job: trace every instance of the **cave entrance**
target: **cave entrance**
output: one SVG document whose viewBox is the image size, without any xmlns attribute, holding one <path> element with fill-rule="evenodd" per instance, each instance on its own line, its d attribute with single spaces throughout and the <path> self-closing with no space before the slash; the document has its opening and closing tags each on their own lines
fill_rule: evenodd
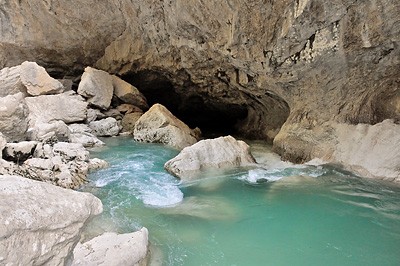
<svg viewBox="0 0 400 266">
<path fill-rule="evenodd" d="M 168 109 L 177 117 L 184 122 L 191 128 L 199 127 L 205 137 L 215 137 L 225 135 L 237 135 L 238 132 L 236 126 L 239 122 L 247 117 L 248 111 L 245 105 L 226 102 L 222 102 L 217 99 L 210 98 L 192 89 L 185 90 L 185 88 L 193 87 L 193 84 L 184 84 L 181 89 L 175 87 L 166 76 L 154 71 L 141 71 L 136 73 L 123 76 L 122 78 L 139 89 L 147 99 L 149 105 L 151 106 L 156 103 L 160 103 Z"/>
</svg>

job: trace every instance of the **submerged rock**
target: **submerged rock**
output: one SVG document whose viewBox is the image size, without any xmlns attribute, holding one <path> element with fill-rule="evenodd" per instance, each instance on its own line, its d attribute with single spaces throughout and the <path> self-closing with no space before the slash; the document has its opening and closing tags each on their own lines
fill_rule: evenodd
<svg viewBox="0 0 400 266">
<path fill-rule="evenodd" d="M 28 127 L 28 117 L 29 111 L 28 107 L 25 102 L 23 93 L 19 92 L 19 93 L 0 98 L 0 131 L 4 136 L 8 142 L 13 142 L 22 141 L 26 140 L 26 134 Z"/>
<path fill-rule="evenodd" d="M 192 145 L 198 141 L 196 133 L 187 126 L 187 125 L 177 118 L 161 104 L 155 104 L 144 114 L 139 119 L 135 124 L 134 135 L 134 140 L 142 142 L 149 142 L 166 144 L 179 149 Z"/>
<path fill-rule="evenodd" d="M 86 67 L 78 87 L 78 93 L 86 98 L 87 98 L 88 103 L 100 109 L 107 110 L 110 106 L 113 94 L 113 87 L 112 82 L 111 75 L 104 71 L 96 69 L 90 67 Z"/>
<path fill-rule="evenodd" d="M 108 232 L 96 237 L 89 241 L 82 244 L 79 243 L 74 250 L 74 260 L 71 266 L 103 265 L 104 266 L 118 266 L 122 265 L 127 266 L 146 266 L 149 258 L 148 249 L 148 230 L 144 227 L 140 230 L 133 233 L 124 234 L 110 233 Z"/>
<path fill-rule="evenodd" d="M 0 175 L 0 222 L 1 226 L 0 233 L 0 265 L 70 265 L 73 257 L 72 250 L 78 242 L 83 229 L 91 219 L 102 212 L 102 205 L 99 199 L 90 194 L 60 188 L 43 182 L 39 182 L 18 176 Z"/>
<path fill-rule="evenodd" d="M 250 147 L 245 142 L 237 140 L 230 136 L 222 137 L 214 139 L 203 140 L 191 146 L 184 149 L 174 158 L 165 163 L 164 168 L 173 175 L 182 179 L 189 179 L 199 172 L 203 169 L 212 168 L 220 168 L 228 166 L 243 166 L 256 163 L 256 162 L 250 151 Z"/>
</svg>

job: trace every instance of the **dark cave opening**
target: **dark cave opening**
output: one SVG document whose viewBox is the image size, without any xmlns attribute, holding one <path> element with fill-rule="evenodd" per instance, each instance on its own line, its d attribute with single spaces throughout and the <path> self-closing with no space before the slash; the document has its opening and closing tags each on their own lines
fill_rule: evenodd
<svg viewBox="0 0 400 266">
<path fill-rule="evenodd" d="M 163 105 L 168 109 L 177 117 L 184 122 L 191 128 L 199 127 L 205 137 L 215 137 L 225 135 L 235 135 L 238 133 L 236 127 L 237 123 L 247 117 L 248 112 L 245 105 L 232 104 L 226 102 L 222 103 L 216 99 L 209 98 L 205 95 L 194 93 L 192 89 L 187 93 L 183 88 L 178 91 L 166 76 L 154 71 L 142 71 L 127 75 L 121 77 L 139 89 L 147 99 L 149 106 L 158 103 Z"/>
</svg>

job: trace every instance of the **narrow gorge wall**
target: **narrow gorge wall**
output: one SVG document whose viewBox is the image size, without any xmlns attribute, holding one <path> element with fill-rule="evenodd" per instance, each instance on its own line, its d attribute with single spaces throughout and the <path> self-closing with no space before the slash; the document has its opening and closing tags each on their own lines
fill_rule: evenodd
<svg viewBox="0 0 400 266">
<path fill-rule="evenodd" d="M 65 1 L 49 0 L 32 3 L 24 0 L 9 0 L 0 2 L 0 67 L 17 65 L 26 60 L 40 62 L 53 76 L 78 78 L 87 64 L 120 76 L 138 87 L 147 97 L 150 103 L 161 102 L 191 126 L 236 130 L 244 136 L 274 141 L 275 148 L 283 157 L 292 161 L 301 162 L 317 156 L 328 158 L 338 141 L 335 124 L 376 124 L 386 119 L 400 122 L 400 2 L 396 0 L 284 0 L 280 1 L 260 0 L 209 0 L 201 1 L 185 0 L 159 1 L 151 0 Z"/>
</svg>

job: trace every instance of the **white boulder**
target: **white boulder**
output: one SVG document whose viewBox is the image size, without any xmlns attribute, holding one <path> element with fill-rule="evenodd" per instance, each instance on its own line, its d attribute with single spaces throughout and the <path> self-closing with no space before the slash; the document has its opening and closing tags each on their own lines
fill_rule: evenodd
<svg viewBox="0 0 400 266">
<path fill-rule="evenodd" d="M 203 140 L 189 147 L 185 148 L 174 158 L 165 163 L 164 167 L 168 172 L 177 177 L 184 179 L 190 179 L 197 173 L 204 169 L 215 168 L 217 169 L 228 166 L 244 166 L 256 163 L 256 162 L 250 151 L 250 147 L 243 141 L 238 141 L 231 136 L 228 136 L 220 138 Z"/>
<path fill-rule="evenodd" d="M 134 135 L 134 140 L 142 142 L 152 142 L 166 144 L 181 149 L 197 142 L 196 133 L 192 130 L 184 123 L 173 115 L 167 108 L 160 104 L 155 104 L 144 114 L 139 119 L 135 124 Z"/>
<path fill-rule="evenodd" d="M 55 95 L 45 95 L 34 97 L 29 97 L 25 98 L 27 104 L 29 109 L 29 123 L 30 127 L 34 127 L 36 124 L 45 123 L 49 123 L 55 121 L 60 120 L 66 123 L 70 123 L 82 121 L 86 119 L 87 113 L 87 104 L 81 96 L 75 94 L 72 91 L 61 94 Z"/>
<path fill-rule="evenodd" d="M 39 123 L 37 124 L 33 127 L 28 129 L 28 139 L 38 141 L 45 141 L 50 138 L 54 137 L 57 141 L 67 142 L 70 141 L 71 130 L 69 128 L 63 121 L 53 121 L 55 122 L 47 123 Z"/>
<path fill-rule="evenodd" d="M 114 94 L 121 100 L 125 103 L 134 105 L 142 109 L 148 109 L 149 107 L 146 99 L 143 95 L 143 94 L 139 92 L 137 88 L 121 79 L 119 77 L 112 75 L 112 82 L 114 89 Z"/>
<path fill-rule="evenodd" d="M 89 127 L 93 130 L 93 134 L 96 136 L 117 136 L 120 130 L 118 123 L 116 119 L 111 117 L 108 117 L 108 118 L 97 121 L 92 121 L 94 122 L 89 123 Z"/>
<path fill-rule="evenodd" d="M 27 62 L 22 63 L 20 69 L 21 74 L 20 77 L 22 82 L 26 88 L 29 95 L 36 96 L 48 94 L 55 94 L 63 92 L 64 87 L 57 79 L 51 78 L 44 68 L 40 66 L 34 62 L 29 62 L 25 61 Z"/>
<path fill-rule="evenodd" d="M 91 133 L 94 131 L 85 124 L 72 124 L 68 126 L 71 131 L 70 139 L 72 143 L 80 143 L 85 147 L 95 147 L 104 146 L 105 144 Z"/>
<path fill-rule="evenodd" d="M 105 233 L 102 235 L 94 238 L 86 243 L 77 245 L 74 251 L 74 260 L 72 264 L 74 266 L 100 265 L 109 266 L 142 266 L 147 265 L 148 259 L 148 231 L 144 226 L 142 229 L 136 232 L 127 234 Z"/>
<path fill-rule="evenodd" d="M 21 79 L 20 73 L 21 65 L 9 68 L 7 67 L 0 70 L 0 97 L 4 97 L 22 92 L 23 94 L 27 94 L 26 88 L 22 82 Z"/>
<path fill-rule="evenodd" d="M 26 139 L 26 134 L 28 127 L 28 117 L 29 111 L 24 99 L 24 94 L 20 92 L 19 93 L 0 98 L 0 130 L 8 142 L 13 142 L 22 141 Z"/>
<path fill-rule="evenodd" d="M 27 179 L 19 176 L 0 175 L 0 184 L 0 265 L 70 265 L 73 257 L 73 249 L 80 239 L 83 228 L 91 219 L 102 212 L 102 205 L 99 199 L 90 194 L 65 189 L 41 182 Z"/>
<path fill-rule="evenodd" d="M 78 93 L 86 98 L 89 103 L 94 106 L 104 110 L 107 110 L 110 106 L 113 94 L 113 87 L 111 75 L 104 71 L 95 69 L 90 67 L 86 67 L 78 87 Z"/>
</svg>

